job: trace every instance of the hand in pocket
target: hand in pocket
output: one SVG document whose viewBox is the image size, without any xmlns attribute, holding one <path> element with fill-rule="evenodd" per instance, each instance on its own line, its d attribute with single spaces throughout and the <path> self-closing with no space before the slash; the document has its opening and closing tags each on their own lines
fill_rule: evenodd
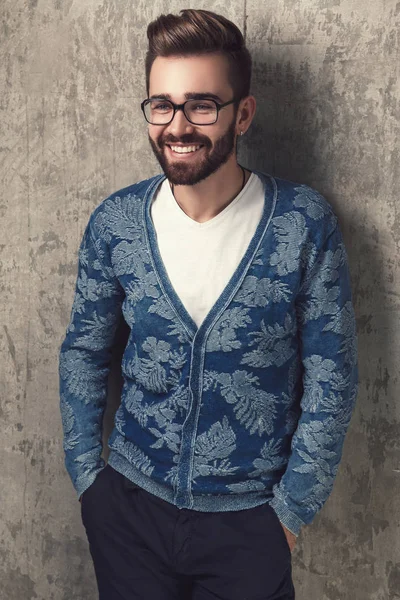
<svg viewBox="0 0 400 600">
<path fill-rule="evenodd" d="M 281 523 L 281 525 L 285 534 L 291 553 L 296 545 L 297 537 Z"/>
</svg>

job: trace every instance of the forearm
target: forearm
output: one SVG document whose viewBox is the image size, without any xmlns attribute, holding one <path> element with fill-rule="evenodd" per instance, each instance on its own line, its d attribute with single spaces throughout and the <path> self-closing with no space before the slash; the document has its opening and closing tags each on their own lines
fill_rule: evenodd
<svg viewBox="0 0 400 600">
<path fill-rule="evenodd" d="M 98 360 L 86 351 L 70 348 L 67 340 L 62 346 L 60 354 L 60 406 L 64 437 L 63 446 L 65 454 L 65 464 L 77 493 L 81 494 L 94 480 L 97 473 L 105 465 L 101 459 L 102 447 L 102 424 L 106 401 L 106 395 L 108 372 L 108 366 L 98 367 Z"/>
<path fill-rule="evenodd" d="M 328 237 L 314 264 L 310 266 L 305 278 L 305 283 L 298 296 L 298 326 L 300 345 L 299 351 L 303 369 L 303 395 L 300 402 L 301 414 L 292 440 L 290 457 L 286 471 L 278 485 L 274 486 L 274 497 L 271 503 L 281 521 L 290 531 L 297 534 L 303 524 L 310 523 L 315 515 L 322 507 L 331 492 L 341 457 L 345 437 L 355 403 L 357 390 L 357 345 L 355 319 L 351 298 L 350 281 L 346 253 L 337 227 Z"/>
<path fill-rule="evenodd" d="M 342 454 L 343 444 L 355 401 L 355 390 L 353 386 L 353 392 L 345 398 L 338 398 L 335 411 L 326 411 L 322 410 L 314 413 L 303 412 L 292 440 L 292 450 L 286 471 L 281 480 L 274 488 L 274 497 L 271 504 L 283 524 L 297 536 L 303 525 L 311 522 L 316 514 L 322 507 L 331 493 Z"/>
<path fill-rule="evenodd" d="M 64 436 L 65 464 L 76 490 L 79 495 L 92 484 L 97 474 L 105 466 L 101 457 L 102 449 L 102 429 L 103 417 L 106 405 L 107 385 L 114 336 L 120 318 L 123 293 L 118 281 L 113 275 L 110 262 L 107 258 L 106 247 L 100 256 L 98 250 L 100 240 L 94 241 L 89 225 L 86 230 L 81 244 L 76 287 L 70 322 L 60 350 L 59 370 L 60 382 L 60 407 Z"/>
</svg>

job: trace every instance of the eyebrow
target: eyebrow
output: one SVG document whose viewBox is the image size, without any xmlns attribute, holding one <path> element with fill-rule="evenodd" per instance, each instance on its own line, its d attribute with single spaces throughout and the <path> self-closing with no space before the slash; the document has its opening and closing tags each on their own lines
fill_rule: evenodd
<svg viewBox="0 0 400 600">
<path fill-rule="evenodd" d="M 210 92 L 201 93 L 193 92 L 189 92 L 185 93 L 185 100 L 198 100 L 211 99 L 215 100 L 220 103 L 223 103 L 222 99 L 217 95 Z M 158 99 L 167 100 L 171 101 L 171 94 L 154 94 L 148 99 Z"/>
</svg>

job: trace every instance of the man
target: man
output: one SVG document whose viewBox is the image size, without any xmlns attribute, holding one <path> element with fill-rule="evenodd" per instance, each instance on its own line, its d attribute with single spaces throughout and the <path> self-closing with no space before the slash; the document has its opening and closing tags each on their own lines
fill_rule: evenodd
<svg viewBox="0 0 400 600">
<path fill-rule="evenodd" d="M 148 98 L 141 103 L 152 147 L 165 173 L 112 194 L 93 212 L 82 241 L 74 306 L 60 358 L 61 407 L 65 439 L 66 465 L 82 503 L 82 516 L 88 537 L 101 599 L 285 600 L 294 598 L 290 553 L 302 525 L 310 523 L 331 491 L 356 396 L 356 336 L 346 256 L 337 220 L 328 203 L 313 189 L 242 168 L 236 160 L 236 140 L 248 130 L 255 112 L 255 98 L 250 95 L 251 59 L 239 29 L 223 17 L 207 11 L 185 10 L 179 15 L 161 16 L 148 27 L 149 49 L 146 61 Z M 109 444 L 110 453 L 107 467 L 101 457 L 101 433 L 111 352 L 115 331 L 122 314 L 131 331 L 122 362 L 124 385 Z"/>
</svg>

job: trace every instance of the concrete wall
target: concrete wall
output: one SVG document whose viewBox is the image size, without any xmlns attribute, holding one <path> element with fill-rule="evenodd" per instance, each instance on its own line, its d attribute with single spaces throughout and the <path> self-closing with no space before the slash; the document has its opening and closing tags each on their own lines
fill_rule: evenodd
<svg viewBox="0 0 400 600">
<path fill-rule="evenodd" d="M 242 142 L 241 155 L 244 164 L 316 186 L 332 203 L 340 218 L 350 257 L 359 332 L 360 362 L 360 393 L 333 495 L 311 526 L 304 528 L 294 555 L 294 574 L 299 600 L 393 600 L 400 597 L 400 508 L 399 395 L 400 215 L 398 206 L 400 167 L 399 146 L 400 120 L 400 2 L 393 0 L 243 0 L 196 2 L 128 0 L 2 0 L 0 7 L 0 146 L 1 184 L 0 217 L 0 285 L 1 295 L 0 354 L 1 483 L 0 488 L 0 598 L 6 600 L 85 600 L 96 598 L 94 576 L 76 497 L 64 470 L 58 402 L 57 352 L 69 317 L 76 271 L 76 251 L 90 212 L 107 194 L 159 170 L 150 152 L 139 104 L 144 95 L 143 74 L 146 23 L 160 14 L 189 6 L 212 9 L 233 19 L 244 31 L 254 58 L 254 91 L 260 104 L 255 124 Z"/>
</svg>

